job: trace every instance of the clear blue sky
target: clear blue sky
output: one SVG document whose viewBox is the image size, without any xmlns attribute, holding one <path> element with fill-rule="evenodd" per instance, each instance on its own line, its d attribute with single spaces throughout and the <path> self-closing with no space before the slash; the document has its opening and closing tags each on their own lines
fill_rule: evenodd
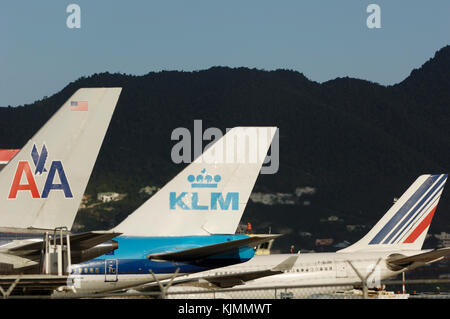
<svg viewBox="0 0 450 319">
<path fill-rule="evenodd" d="M 321 82 L 344 76 L 360 78 L 384 84 L 394 84 L 408 76 L 412 69 L 419 67 L 439 49 L 450 43 L 450 0 L 421 1 L 403 0 L 343 0 L 321 0 L 269 1 L 263 0 L 176 0 L 132 0 L 128 1 L 108 0 L 45 0 L 37 1 L 15 0 L 0 0 L 0 106 L 23 105 L 53 94 L 81 76 L 105 71 L 141 75 L 151 71 L 170 70 L 202 70 L 217 65 L 235 67 L 242 66 L 270 70 L 281 68 L 293 69 L 304 73 L 309 79 Z M 381 7 L 381 29 L 370 29 L 366 27 L 367 5 L 375 3 Z M 81 6 L 81 29 L 68 29 L 66 8 L 71 2 Z"/>
</svg>

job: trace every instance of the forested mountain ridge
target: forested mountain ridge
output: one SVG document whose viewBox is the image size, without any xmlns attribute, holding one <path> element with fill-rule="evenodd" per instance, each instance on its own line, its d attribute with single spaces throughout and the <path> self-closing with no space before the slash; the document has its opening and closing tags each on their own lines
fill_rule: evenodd
<svg viewBox="0 0 450 319">
<path fill-rule="evenodd" d="M 202 119 L 203 129 L 216 126 L 222 130 L 235 126 L 264 125 L 277 126 L 280 130 L 280 165 L 278 173 L 273 175 L 260 175 L 253 191 L 266 194 L 294 194 L 296 189 L 304 187 L 314 188 L 314 193 L 297 196 L 294 204 L 267 204 L 250 202 L 244 214 L 243 222 L 251 221 L 255 230 L 287 233 L 276 244 L 283 250 L 287 250 L 290 243 L 299 247 L 314 248 L 313 241 L 317 238 L 334 238 L 335 242 L 356 240 L 368 230 L 360 227 L 355 231 L 349 231 L 347 225 L 361 225 L 369 227 L 379 219 L 392 203 L 392 199 L 401 195 L 418 175 L 426 173 L 449 173 L 450 166 L 450 46 L 445 46 L 420 68 L 413 70 L 407 78 L 396 85 L 385 86 L 359 79 L 339 78 L 322 83 L 311 81 L 299 72 L 288 70 L 268 71 L 244 68 L 213 67 L 206 70 L 191 72 L 168 71 L 152 72 L 142 76 L 103 73 L 81 78 L 54 95 L 26 106 L 0 108 L 0 147 L 5 148 L 20 148 L 76 90 L 81 87 L 122 86 L 123 90 L 86 192 L 94 197 L 97 192 L 110 191 L 129 194 L 123 201 L 110 204 L 108 211 L 98 208 L 81 210 L 76 221 L 81 230 L 107 228 L 116 224 L 147 198 L 138 192 L 145 185 L 163 186 L 185 166 L 173 163 L 170 156 L 172 147 L 177 142 L 170 140 L 171 133 L 177 126 L 193 130 L 194 119 Z M 450 231 L 450 192 L 447 184 L 431 228 L 431 232 Z M 311 238 L 303 237 L 304 232 L 311 233 Z M 337 216 L 338 220 L 327 220 L 331 216 Z"/>
</svg>

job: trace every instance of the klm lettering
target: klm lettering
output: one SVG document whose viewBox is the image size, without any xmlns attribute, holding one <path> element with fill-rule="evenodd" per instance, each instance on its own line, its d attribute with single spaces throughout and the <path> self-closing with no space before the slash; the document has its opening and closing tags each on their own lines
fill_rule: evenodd
<svg viewBox="0 0 450 319">
<path fill-rule="evenodd" d="M 178 209 L 185 210 L 210 210 L 214 211 L 219 210 L 238 210 L 239 204 L 239 192 L 232 192 L 226 193 L 225 198 L 223 193 L 217 192 L 211 192 L 210 197 L 208 203 L 210 205 L 199 204 L 199 193 L 195 192 L 190 193 L 188 192 L 182 192 L 178 194 L 175 192 L 170 192 L 170 210 L 174 210 Z"/>
</svg>

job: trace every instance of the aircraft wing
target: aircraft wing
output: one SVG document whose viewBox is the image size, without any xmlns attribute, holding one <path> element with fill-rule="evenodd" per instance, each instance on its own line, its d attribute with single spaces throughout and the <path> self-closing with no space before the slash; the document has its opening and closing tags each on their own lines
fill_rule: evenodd
<svg viewBox="0 0 450 319">
<path fill-rule="evenodd" d="M 270 269 L 255 271 L 250 271 L 246 272 L 222 275 L 204 277 L 199 280 L 197 286 L 205 286 L 204 283 L 206 283 L 209 287 L 212 285 L 222 288 L 229 288 L 237 285 L 241 285 L 248 281 L 264 277 L 280 274 L 291 269 L 297 260 L 299 255 L 295 255 L 289 257 L 278 265 Z"/>
<path fill-rule="evenodd" d="M 397 255 L 392 256 L 388 259 L 388 263 L 395 266 L 400 267 L 406 267 L 416 262 L 423 263 L 428 263 L 436 261 L 441 259 L 446 256 L 450 254 L 450 247 L 445 247 L 447 248 L 442 248 L 419 254 L 411 256 L 407 256 Z"/>
<path fill-rule="evenodd" d="M 14 269 L 22 269 L 29 268 L 38 267 L 39 263 L 39 258 L 31 258 L 18 256 L 7 253 L 2 252 L 0 255 L 0 269 L 1 269 L 0 273 L 4 274 L 5 273 L 14 273 Z"/>
<path fill-rule="evenodd" d="M 259 235 L 247 238 L 216 244 L 199 247 L 178 251 L 165 253 L 161 253 L 151 254 L 147 256 L 148 259 L 155 260 L 176 261 L 183 262 L 197 260 L 224 253 L 230 250 L 238 248 L 244 246 L 256 246 L 261 243 L 274 239 L 282 235 Z"/>
<path fill-rule="evenodd" d="M 241 285 L 248 281 L 264 277 L 280 274 L 291 269 L 292 269 L 299 256 L 298 254 L 289 257 L 276 266 L 275 267 L 261 270 L 251 271 L 246 271 L 238 273 L 233 273 L 221 275 L 207 275 L 200 277 L 177 278 L 173 280 L 172 286 L 178 285 L 199 287 L 204 288 L 229 288 L 237 285 Z M 139 288 L 138 291 L 153 291 L 159 289 L 158 285 L 152 283 Z M 200 273 L 196 275 L 202 275 Z"/>
<path fill-rule="evenodd" d="M 28 294 L 33 294 L 34 290 L 35 291 L 40 294 L 46 294 L 50 295 L 53 290 L 59 287 L 67 285 L 68 276 L 44 275 L 38 274 L 34 275 L 26 274 L 20 274 L 18 275 L 0 275 L 0 286 L 3 290 L 2 294 L 11 295 L 23 294 L 23 291 L 26 290 Z"/>
<path fill-rule="evenodd" d="M 72 251 L 89 249 L 95 246 L 111 239 L 120 235 L 120 233 L 105 232 L 99 231 L 93 231 L 84 233 L 70 235 L 70 245 Z M 12 248 L 8 249 L 7 253 L 17 256 L 24 256 L 36 254 L 40 254 L 42 248 L 43 242 L 42 240 L 29 243 L 21 244 Z M 63 240 L 63 244 L 66 244 L 66 237 L 64 236 Z M 57 243 L 59 244 L 59 239 L 57 239 Z"/>
</svg>

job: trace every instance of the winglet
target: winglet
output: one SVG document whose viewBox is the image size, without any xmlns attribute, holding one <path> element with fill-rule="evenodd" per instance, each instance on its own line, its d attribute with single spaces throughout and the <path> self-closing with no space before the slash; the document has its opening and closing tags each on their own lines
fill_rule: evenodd
<svg viewBox="0 0 450 319">
<path fill-rule="evenodd" d="M 282 272 L 286 271 L 291 270 L 294 265 L 298 259 L 300 254 L 299 252 L 298 254 L 288 257 L 288 258 L 276 266 L 271 269 L 271 271 L 276 272 Z"/>
</svg>

